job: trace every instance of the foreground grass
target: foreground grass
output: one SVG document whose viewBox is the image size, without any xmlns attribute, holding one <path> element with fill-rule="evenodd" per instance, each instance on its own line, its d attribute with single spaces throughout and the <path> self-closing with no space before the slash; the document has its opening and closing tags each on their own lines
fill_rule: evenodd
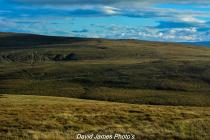
<svg viewBox="0 0 210 140">
<path fill-rule="evenodd" d="M 86 100 L 57 97 L 30 96 L 24 95 L 2 95 L 0 98 L 0 135 L 1 139 L 16 140 L 14 139 L 22 140 L 20 139 L 27 140 L 47 139 L 51 140 L 56 139 L 56 140 L 69 139 L 75 140 L 78 133 L 91 134 L 89 133 L 110 134 L 116 133 L 125 134 L 130 133 L 136 135 L 136 139 L 177 139 L 197 139 L 206 140 L 210 139 L 210 107 L 186 107 L 158 106 L 136 105 L 118 103 L 94 101 Z"/>
</svg>

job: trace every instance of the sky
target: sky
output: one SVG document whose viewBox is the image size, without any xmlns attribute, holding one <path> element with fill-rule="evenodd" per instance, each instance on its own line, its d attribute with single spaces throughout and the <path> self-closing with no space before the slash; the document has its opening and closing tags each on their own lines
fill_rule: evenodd
<svg viewBox="0 0 210 140">
<path fill-rule="evenodd" d="M 150 40 L 157 41 L 180 42 L 187 42 L 210 41 L 210 0 L 202 0 L 198 1 L 194 0 L 0 0 L 0 32 L 15 32 L 28 33 L 58 36 L 90 37 L 97 38 L 120 39 L 129 39 Z"/>
</svg>

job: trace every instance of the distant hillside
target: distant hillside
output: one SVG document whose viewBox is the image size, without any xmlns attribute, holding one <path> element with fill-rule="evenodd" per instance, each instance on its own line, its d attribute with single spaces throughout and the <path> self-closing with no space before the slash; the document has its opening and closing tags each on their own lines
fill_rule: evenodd
<svg viewBox="0 0 210 140">
<path fill-rule="evenodd" d="M 65 44 L 74 42 L 78 42 L 90 40 L 90 39 L 83 38 L 71 37 L 61 37 L 51 36 L 37 35 L 33 34 L 15 33 L 4 33 L 0 32 L 0 47 L 10 47 L 15 48 L 22 47 L 20 48 L 28 47 L 32 47 L 40 45 L 60 44 Z"/>
<path fill-rule="evenodd" d="M 136 43 L 146 43 L 153 44 L 151 43 L 158 44 L 156 43 L 161 44 L 167 45 L 172 44 L 178 44 L 176 43 L 168 43 L 149 41 L 138 40 L 128 39 L 122 39 L 118 40 L 110 39 L 90 38 L 71 37 L 52 36 L 40 35 L 33 34 L 19 33 L 12 33 L 0 32 L 0 47 L 8 48 L 8 47 L 12 48 L 16 48 L 35 47 L 35 46 L 37 47 L 41 45 L 54 45 L 58 44 L 63 45 L 67 44 L 87 42 L 94 41 L 99 42 L 99 43 L 103 41 L 121 42 Z"/>
<path fill-rule="evenodd" d="M 198 46 L 203 46 L 210 47 L 210 42 L 206 41 L 207 42 L 183 42 L 186 44 Z"/>
<path fill-rule="evenodd" d="M 210 48 L 204 47 L 196 47 L 189 45 L 173 43 L 167 43 L 131 40 L 114 40 L 64 37 L 56 37 L 26 34 L 2 33 L 0 39 L 0 94 L 23 94 L 60 96 L 87 99 L 102 100 L 142 104 L 180 105 L 197 106 L 210 106 Z"/>
</svg>

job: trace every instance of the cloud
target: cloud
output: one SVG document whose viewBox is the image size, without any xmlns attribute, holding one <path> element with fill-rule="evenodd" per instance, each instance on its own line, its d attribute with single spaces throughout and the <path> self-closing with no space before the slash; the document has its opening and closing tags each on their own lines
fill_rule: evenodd
<svg viewBox="0 0 210 140">
<path fill-rule="evenodd" d="M 14 22 L 3 17 L 0 17 L 0 27 L 3 29 L 7 29 L 16 27 L 17 23 L 16 25 L 16 22 Z"/>
<path fill-rule="evenodd" d="M 92 9 L 75 9 L 77 10 L 67 11 L 69 12 L 65 15 L 70 16 L 102 16 L 105 14 L 101 11 Z"/>
<path fill-rule="evenodd" d="M 25 8 L 32 9 L 35 7 L 39 9 L 40 11 L 43 10 L 49 10 L 49 11 L 53 9 L 56 10 L 54 13 L 55 14 L 60 12 L 64 12 L 63 13 L 59 15 L 72 16 L 111 16 L 109 15 L 121 16 L 145 18 L 163 17 L 167 18 L 182 17 L 184 22 L 185 21 L 193 21 L 197 20 L 197 22 L 202 22 L 202 20 L 199 20 L 194 17 L 198 16 L 203 17 L 208 17 L 210 13 L 210 12 L 206 11 L 190 10 L 180 10 L 168 8 L 159 8 L 155 7 L 155 5 L 163 3 L 164 4 L 169 3 L 168 0 L 112 0 L 58 0 L 9 0 L 17 3 L 20 5 L 22 5 L 21 9 Z M 209 0 L 205 0 L 196 2 L 192 0 L 183 1 L 177 0 L 170 0 L 170 3 L 183 4 L 197 4 L 201 5 L 206 6 Z M 40 13 L 40 16 L 44 14 L 37 11 L 37 15 Z"/>
<path fill-rule="evenodd" d="M 126 6 L 135 6 L 142 7 L 142 5 L 151 5 L 164 3 L 181 4 L 187 4 L 204 5 L 202 6 L 210 5 L 209 2 L 209 0 L 196 1 L 194 0 L 187 0 L 183 1 L 179 0 L 169 0 L 171 1 L 165 0 L 128 0 L 130 1 L 126 0 L 58 0 L 60 1 L 56 0 L 11 0 L 13 1 L 23 3 L 25 3 L 37 5 L 57 5 L 55 6 L 62 5 L 71 5 L 69 6 L 76 5 L 112 5 L 117 5 L 121 6 L 126 4 L 130 4 Z"/>
<path fill-rule="evenodd" d="M 90 32 L 86 29 L 81 29 L 83 30 L 74 30 L 71 32 L 78 33 L 85 33 Z"/>
<path fill-rule="evenodd" d="M 111 15 L 116 15 L 121 13 L 121 9 L 116 8 L 108 6 L 104 6 L 103 8 L 103 12 L 106 14 Z"/>
<path fill-rule="evenodd" d="M 55 9 L 54 14 L 58 13 L 62 13 L 59 15 L 68 16 L 111 16 L 109 15 L 116 16 L 123 16 L 139 18 L 158 18 L 160 17 L 169 18 L 186 16 L 182 19 L 186 21 L 195 20 L 196 15 L 197 16 L 208 17 L 210 13 L 207 11 L 208 12 L 203 11 L 187 10 L 179 10 L 167 8 L 159 8 L 155 7 L 156 5 L 161 4 L 173 3 L 178 4 L 197 4 L 201 6 L 205 6 L 209 4 L 209 0 L 196 1 L 192 0 L 187 0 L 183 1 L 179 0 L 170 0 L 170 2 L 167 0 L 8 0 L 17 3 L 20 7 L 20 9 L 28 8 L 29 9 L 38 8 L 40 11 L 45 10 L 49 10 Z M 42 15 L 44 14 L 40 12 L 39 12 L 36 13 Z M 197 22 L 202 22 L 201 20 L 197 20 Z M 48 13 L 51 14 L 51 12 Z"/>
<path fill-rule="evenodd" d="M 206 21 L 202 20 L 192 17 L 182 17 L 181 20 L 185 22 L 194 23 L 206 23 L 204 22 Z"/>
<path fill-rule="evenodd" d="M 208 34 L 207 36 L 206 32 L 199 32 L 196 27 L 184 28 L 164 29 L 158 29 L 149 27 L 143 28 L 134 27 L 132 28 L 126 26 L 112 25 L 93 25 L 96 27 L 103 28 L 102 31 L 103 32 L 96 33 L 90 32 L 87 34 L 83 34 L 83 38 L 84 36 L 88 37 L 92 37 L 96 35 L 97 33 L 97 37 L 105 38 L 126 39 L 132 39 L 160 41 L 184 42 L 185 41 L 200 41 L 204 39 L 207 39 Z"/>
<path fill-rule="evenodd" d="M 167 41 L 178 41 L 182 42 L 189 41 L 204 41 L 209 39 L 210 35 L 210 31 L 208 30 L 200 30 L 205 28 L 203 27 L 186 27 L 188 26 L 176 28 L 178 27 L 176 26 L 172 26 L 170 25 L 170 28 L 150 27 L 132 27 L 124 25 L 114 24 L 88 24 L 82 29 L 76 28 L 78 29 L 69 28 L 69 29 L 63 26 L 62 27 L 62 23 L 56 23 L 56 26 L 54 19 L 43 20 L 41 19 L 32 20 L 28 22 L 24 19 L 7 19 L 0 18 L 0 26 L 3 27 L 4 31 L 14 31 L 21 32 L 36 33 L 40 34 L 68 36 L 87 37 L 103 38 L 118 39 L 135 39 L 144 40 Z M 170 24 L 170 22 L 166 23 Z M 208 26 L 205 27 L 208 28 Z"/>
<path fill-rule="evenodd" d="M 155 28 L 162 29 L 178 28 L 188 28 L 195 27 L 199 29 L 200 31 L 202 30 L 204 31 L 209 29 L 210 27 L 210 23 L 208 22 L 192 18 L 186 19 L 183 20 L 182 18 L 180 19 L 176 19 L 176 21 L 172 20 L 173 21 L 159 21 L 159 23 L 156 27 L 155 25 Z"/>
<path fill-rule="evenodd" d="M 159 21 L 159 25 L 154 28 L 158 28 L 160 29 L 169 28 L 184 28 L 197 26 L 195 24 L 186 22 L 182 22 L 178 21 L 179 22 L 173 21 Z"/>
<path fill-rule="evenodd" d="M 194 0 L 151 0 L 7 0 L 12 1 L 15 6 L 13 10 L 9 9 L 7 13 L 7 10 L 0 12 L 0 16 L 3 15 L 5 19 L 0 21 L 1 30 L 18 30 L 35 33 L 61 35 L 59 34 L 68 35 L 86 37 L 118 38 L 123 38 L 147 40 L 168 41 L 180 41 L 209 40 L 210 28 L 210 24 L 208 21 L 210 10 L 203 10 L 199 7 L 210 6 L 209 0 L 196 1 Z M 101 19 L 96 17 L 115 19 L 112 23 L 115 25 L 110 25 L 105 19 L 105 25 L 98 25 L 90 26 L 91 23 L 103 22 L 103 20 L 97 21 Z M 146 19 L 152 23 L 145 22 L 145 25 L 138 26 L 137 23 L 130 23 L 131 18 L 134 19 L 142 20 Z M 65 19 L 67 18 L 81 19 L 72 23 L 71 24 Z M 159 4 L 175 4 L 175 6 L 169 7 L 166 6 L 158 7 Z M 194 8 L 184 8 L 180 10 L 178 7 L 183 4 Z M 88 20 L 87 25 L 80 22 L 86 22 L 88 16 L 94 21 Z M 123 16 L 127 21 L 122 24 L 120 20 Z M 119 21 L 115 20 L 119 17 Z M 127 22 L 129 26 L 126 26 Z"/>
<path fill-rule="evenodd" d="M 123 39 L 136 39 L 143 40 L 160 41 L 179 42 L 185 42 L 190 41 L 188 42 L 197 41 L 205 41 L 209 40 L 210 34 L 210 30 L 206 31 L 207 30 L 201 31 L 199 27 L 194 27 L 166 28 L 168 29 L 163 28 L 143 27 L 132 27 L 132 28 L 128 26 L 110 25 L 94 25 L 95 27 L 104 28 L 103 31 L 105 32 L 101 32 L 97 34 L 100 37 L 110 38 Z M 89 32 L 88 36 L 91 36 L 91 32 Z"/>
</svg>

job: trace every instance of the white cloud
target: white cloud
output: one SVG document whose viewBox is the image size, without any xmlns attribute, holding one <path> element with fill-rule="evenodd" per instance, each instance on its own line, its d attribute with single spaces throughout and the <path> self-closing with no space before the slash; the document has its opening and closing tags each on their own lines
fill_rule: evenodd
<svg viewBox="0 0 210 140">
<path fill-rule="evenodd" d="M 105 28 L 105 30 L 103 30 L 103 32 L 98 33 L 98 36 L 101 37 L 111 38 L 124 39 L 132 39 L 147 40 L 166 41 L 176 42 L 195 41 L 201 41 L 208 40 L 208 37 L 205 32 L 199 32 L 196 27 L 186 28 L 179 28 L 160 30 L 161 29 L 152 28 L 146 27 L 148 28 L 138 28 L 138 27 L 130 29 L 132 28 L 130 28 L 125 26 L 107 25 L 103 25 L 107 27 L 100 26 L 101 28 Z M 91 32 L 87 35 L 91 36 Z"/>
<path fill-rule="evenodd" d="M 180 19 L 180 20 L 186 22 L 199 23 L 205 23 L 206 21 L 198 19 L 194 17 L 183 17 L 181 18 Z"/>
<path fill-rule="evenodd" d="M 19 7 L 19 11 L 15 13 L 11 13 L 18 17 L 20 21 L 19 23 L 15 21 L 9 15 L 5 21 L 0 19 L 0 24 L 2 28 L 13 29 L 15 28 L 21 30 L 37 33 L 49 33 L 72 32 L 67 29 L 60 23 L 56 25 L 49 23 L 41 23 L 40 17 L 42 17 L 45 21 L 54 22 L 57 17 L 64 23 L 67 23 L 64 18 L 73 17 L 71 18 L 86 17 L 100 17 L 119 16 L 139 18 L 145 18 L 150 19 L 154 22 L 159 22 L 156 20 L 161 20 L 159 26 L 147 27 L 152 25 L 145 25 L 145 27 L 132 27 L 132 25 L 128 25 L 131 27 L 124 26 L 120 26 L 120 21 L 114 21 L 115 25 L 102 25 L 106 27 L 101 26 L 102 30 L 95 30 L 95 27 L 90 30 L 88 26 L 83 27 L 82 25 L 77 25 L 91 31 L 85 33 L 72 33 L 71 35 L 86 37 L 94 37 L 117 38 L 123 38 L 136 39 L 147 40 L 170 41 L 184 41 L 209 40 L 210 32 L 207 31 L 210 27 L 209 23 L 205 21 L 203 17 L 209 17 L 210 11 L 191 9 L 186 9 L 182 10 L 174 8 L 158 8 L 154 6 L 161 3 L 168 4 L 192 4 L 200 6 L 206 6 L 210 5 L 209 0 L 198 1 L 192 0 L 7 0 L 12 1 L 19 2 L 18 7 L 14 7 L 16 11 Z M 25 17 L 25 21 L 31 21 L 31 19 L 37 19 L 38 23 L 24 23 L 20 16 L 22 14 L 28 13 Z M 4 15 L 8 11 L 0 11 L 0 15 L 2 12 Z M 24 2 L 25 9 L 21 7 Z M 96 19 L 93 23 L 97 23 Z M 29 11 L 33 9 L 33 12 Z M 40 12 L 36 12 L 37 9 Z M 50 16 L 53 19 L 49 19 Z"/>
<path fill-rule="evenodd" d="M 116 8 L 108 6 L 104 6 L 102 10 L 105 11 L 103 12 L 109 15 L 113 15 L 118 14 L 120 13 L 120 9 L 118 8 Z"/>
<path fill-rule="evenodd" d="M 193 0 L 157 0 L 121 0 L 58 0 L 60 1 L 56 0 L 9 0 L 12 1 L 21 2 L 25 3 L 29 3 L 39 5 L 121 5 L 130 4 L 126 6 L 137 6 L 141 7 L 145 5 L 151 5 L 164 3 L 181 4 L 193 4 L 207 6 L 205 5 L 210 5 L 208 0 L 197 1 Z"/>
</svg>

